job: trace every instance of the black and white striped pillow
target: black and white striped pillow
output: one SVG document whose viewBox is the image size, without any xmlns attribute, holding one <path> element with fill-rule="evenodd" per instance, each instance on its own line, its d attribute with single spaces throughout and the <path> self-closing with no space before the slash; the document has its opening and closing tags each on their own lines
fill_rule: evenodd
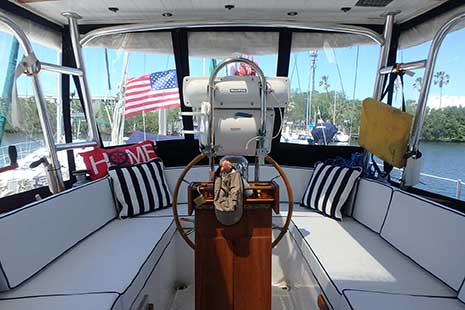
<svg viewBox="0 0 465 310">
<path fill-rule="evenodd" d="M 311 178 L 303 197 L 301 205 L 312 209 L 337 220 L 342 220 L 341 209 L 347 200 L 353 188 L 355 183 L 361 174 L 361 168 L 347 168 L 324 164 L 322 163 L 317 163 L 315 167 Z"/>
<path fill-rule="evenodd" d="M 171 206 L 172 197 L 164 177 L 162 159 L 156 158 L 148 162 L 126 167 L 109 167 L 109 174 L 113 182 L 113 189 L 119 209 L 119 214 L 120 218 L 133 217 L 137 215 L 146 213 Z"/>
</svg>

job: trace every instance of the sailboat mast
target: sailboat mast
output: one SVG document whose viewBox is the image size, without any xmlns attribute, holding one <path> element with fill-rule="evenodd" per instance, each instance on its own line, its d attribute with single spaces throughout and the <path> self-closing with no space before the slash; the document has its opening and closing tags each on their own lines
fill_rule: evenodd
<svg viewBox="0 0 465 310">
<path fill-rule="evenodd" d="M 317 50 L 316 50 L 309 52 L 309 55 L 311 63 L 310 67 L 311 69 L 311 89 L 307 98 L 306 116 L 305 120 L 306 122 L 306 126 L 308 126 L 311 120 L 312 116 L 311 111 L 312 103 L 312 99 L 315 88 L 315 79 L 316 65 L 316 61 L 318 54 Z"/>
<path fill-rule="evenodd" d="M 124 54 L 122 70 L 122 75 L 120 85 L 120 95 L 117 102 L 115 104 L 113 115 L 112 140 L 112 145 L 121 144 L 123 136 L 124 130 L 124 111 L 125 101 L 124 97 L 126 84 L 127 80 L 127 70 L 129 57 L 129 53 L 125 50 Z"/>
<path fill-rule="evenodd" d="M 10 53 L 8 63 L 4 85 L 2 93 L 2 101 L 0 107 L 0 145 L 1 145 L 4 132 L 7 120 L 7 116 L 9 108 L 9 103 L 11 102 L 12 92 L 17 61 L 19 48 L 19 43 L 15 37 L 13 37 L 10 49 Z"/>
</svg>

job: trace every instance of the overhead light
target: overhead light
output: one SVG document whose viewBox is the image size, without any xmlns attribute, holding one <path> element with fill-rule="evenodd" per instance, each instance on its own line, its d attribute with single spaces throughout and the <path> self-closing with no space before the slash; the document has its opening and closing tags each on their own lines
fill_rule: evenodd
<svg viewBox="0 0 465 310">
<path fill-rule="evenodd" d="M 162 13 L 162 16 L 165 17 L 172 17 L 173 15 L 173 14 L 169 12 L 166 12 Z"/>
<path fill-rule="evenodd" d="M 224 7 L 229 10 L 233 9 L 234 7 L 235 9 L 235 5 L 231 4 L 226 4 Z"/>
<path fill-rule="evenodd" d="M 287 12 L 287 15 L 290 16 L 294 16 L 298 15 L 298 12 L 294 11 Z"/>
<path fill-rule="evenodd" d="M 119 9 L 118 7 L 108 7 L 108 10 L 113 11 L 111 12 L 116 13 L 120 10 Z"/>
</svg>

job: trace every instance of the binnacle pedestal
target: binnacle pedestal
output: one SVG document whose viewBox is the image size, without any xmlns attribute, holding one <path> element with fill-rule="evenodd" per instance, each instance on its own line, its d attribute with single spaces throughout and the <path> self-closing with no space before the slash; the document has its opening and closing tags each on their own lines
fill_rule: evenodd
<svg viewBox="0 0 465 310">
<path fill-rule="evenodd" d="M 253 196 L 244 199 L 244 211 L 243 216 L 237 224 L 229 226 L 222 225 L 216 218 L 213 203 L 213 183 L 209 182 L 192 183 L 188 190 L 188 198 L 189 214 L 195 209 L 195 290 L 196 310 L 253 310 L 271 310 L 271 272 L 272 238 L 272 211 L 279 213 L 279 188 L 275 182 L 250 182 L 250 187 L 253 191 Z M 193 201 L 200 193 L 204 196 L 206 201 L 203 205 L 195 207 Z"/>
</svg>

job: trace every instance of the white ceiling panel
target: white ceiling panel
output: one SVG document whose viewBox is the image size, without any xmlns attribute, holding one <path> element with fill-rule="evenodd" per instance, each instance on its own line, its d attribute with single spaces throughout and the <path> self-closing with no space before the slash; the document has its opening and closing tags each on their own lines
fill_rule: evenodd
<svg viewBox="0 0 465 310">
<path fill-rule="evenodd" d="M 79 23 L 86 24 L 108 24 L 146 22 L 180 21 L 193 20 L 203 21 L 246 20 L 279 21 L 290 20 L 302 22 L 334 22 L 352 24 L 382 24 L 384 20 L 382 15 L 393 11 L 401 11 L 397 16 L 397 22 L 403 22 L 421 14 L 447 1 L 445 0 L 394 0 L 385 7 L 361 7 L 355 6 L 356 0 L 51 0 L 41 0 L 20 5 L 33 12 L 57 23 L 63 24 L 67 21 L 61 16 L 62 12 L 70 11 L 75 12 L 84 17 Z M 290 11 L 296 11 L 299 15 L 292 17 L 286 15 Z M 119 10 L 116 14 L 107 9 L 116 6 Z M 345 13 L 341 11 L 341 7 L 349 7 L 353 9 Z M 173 17 L 161 17 L 164 12 L 171 12 Z M 236 7 L 230 10 L 225 8 L 225 4 L 231 4 Z M 19 4 L 18 0 L 8 0 L 12 2 Z"/>
</svg>

